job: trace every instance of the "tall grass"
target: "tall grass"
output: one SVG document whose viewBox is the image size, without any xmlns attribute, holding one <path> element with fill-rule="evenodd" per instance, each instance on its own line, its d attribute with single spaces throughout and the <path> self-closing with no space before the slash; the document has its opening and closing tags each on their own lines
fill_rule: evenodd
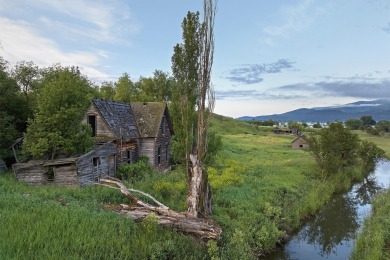
<svg viewBox="0 0 390 260">
<path fill-rule="evenodd" d="M 372 260 L 379 259 L 390 259 L 390 252 L 389 248 L 390 240 L 390 190 L 376 197 L 373 203 L 372 215 L 365 220 L 363 230 L 356 241 L 351 257 L 351 259 L 368 259 Z"/>
<path fill-rule="evenodd" d="M 21 183 L 17 183 L 9 177 L 0 177 L 0 259 L 164 259 L 168 258 L 187 259 L 201 259 L 205 257 L 206 252 L 204 247 L 188 238 L 181 236 L 173 231 L 161 228 L 152 220 L 146 220 L 140 226 L 131 220 L 118 215 L 110 210 L 103 210 L 103 204 L 126 203 L 125 199 L 116 191 L 99 187 L 91 187 L 84 189 L 72 189 L 53 187 L 30 187 Z"/>
</svg>

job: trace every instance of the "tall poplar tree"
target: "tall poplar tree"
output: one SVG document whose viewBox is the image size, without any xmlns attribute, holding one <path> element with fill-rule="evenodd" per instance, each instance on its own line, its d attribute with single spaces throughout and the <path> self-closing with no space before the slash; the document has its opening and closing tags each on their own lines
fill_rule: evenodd
<svg viewBox="0 0 390 260">
<path fill-rule="evenodd" d="M 183 35 L 182 34 L 183 43 L 175 46 L 172 61 L 172 70 L 176 83 L 172 93 L 172 99 L 171 110 L 175 131 L 176 151 L 179 151 L 179 155 L 185 160 L 186 168 L 188 172 L 189 192 L 187 198 L 188 211 L 191 216 L 196 217 L 200 214 L 204 216 L 211 213 L 211 193 L 206 170 L 203 165 L 203 160 L 207 152 L 208 141 L 209 137 L 208 130 L 209 119 L 214 107 L 214 94 L 211 84 L 211 70 L 213 62 L 214 44 L 214 19 L 216 11 L 216 3 L 212 0 L 204 0 L 204 7 L 203 22 L 199 22 L 199 13 L 188 12 L 182 23 Z"/>
<path fill-rule="evenodd" d="M 170 107 L 170 112 L 172 116 L 175 131 L 174 144 L 173 142 L 175 152 L 174 157 L 185 162 L 188 168 L 190 150 L 194 139 L 194 129 L 196 126 L 196 111 L 197 89 L 199 78 L 199 60 L 201 25 L 199 19 L 199 12 L 188 12 L 182 23 L 182 38 L 183 42 L 174 46 L 174 53 L 172 57 L 172 71 L 175 82 L 172 89 L 172 101 Z"/>
</svg>

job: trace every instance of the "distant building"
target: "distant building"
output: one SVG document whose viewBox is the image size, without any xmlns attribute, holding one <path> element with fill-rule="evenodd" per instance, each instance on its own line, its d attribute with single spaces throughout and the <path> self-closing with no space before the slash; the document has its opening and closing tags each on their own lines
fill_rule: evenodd
<svg viewBox="0 0 390 260">
<path fill-rule="evenodd" d="M 293 149 L 297 149 L 308 148 L 309 146 L 308 140 L 305 135 L 300 135 L 302 136 L 299 136 L 295 139 L 293 140 L 291 144 Z"/>
</svg>

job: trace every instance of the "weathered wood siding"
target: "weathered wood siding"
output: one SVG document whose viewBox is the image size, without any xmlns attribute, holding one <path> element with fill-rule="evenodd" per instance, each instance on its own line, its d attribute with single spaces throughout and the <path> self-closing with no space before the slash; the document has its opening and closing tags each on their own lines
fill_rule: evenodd
<svg viewBox="0 0 390 260">
<path fill-rule="evenodd" d="M 23 181 L 31 185 L 53 185 L 74 186 L 78 186 L 77 168 L 75 164 L 76 158 L 72 158 L 68 159 L 47 161 L 31 161 L 27 163 L 18 163 L 13 165 L 13 169 L 15 176 L 18 180 Z M 52 176 L 49 180 L 48 173 L 52 170 Z"/>
<path fill-rule="evenodd" d="M 300 137 L 298 138 L 292 142 L 292 147 L 293 149 L 297 149 L 308 148 L 309 146 L 307 140 L 304 139 Z"/>
<path fill-rule="evenodd" d="M 53 166 L 54 176 L 54 177 L 53 181 L 47 181 L 48 184 L 60 185 L 67 186 L 78 186 L 79 184 L 77 173 L 77 168 L 75 164 L 68 164 L 70 165 L 65 165 Z"/>
<path fill-rule="evenodd" d="M 100 146 L 93 150 L 83 155 L 78 159 L 77 163 L 77 167 L 78 179 L 81 186 L 91 185 L 96 183 L 100 177 L 110 176 L 114 177 L 116 172 L 116 167 L 117 163 L 116 161 L 116 157 L 118 150 L 114 144 L 109 143 L 104 145 Z"/>
<path fill-rule="evenodd" d="M 18 163 L 13 165 L 13 169 L 15 176 L 19 181 L 23 181 L 31 185 L 41 185 L 46 183 L 47 181 L 47 177 L 45 174 L 45 170 L 43 166 L 43 160 L 42 162 L 30 163 Z"/>
<path fill-rule="evenodd" d="M 137 162 L 139 159 L 139 149 L 138 145 L 139 141 L 133 140 L 132 140 L 129 142 L 122 142 L 119 140 L 117 140 L 117 145 L 119 152 L 118 159 L 118 163 L 126 163 L 128 162 L 127 151 L 130 150 L 132 151 L 132 161 L 130 162 Z"/>
<path fill-rule="evenodd" d="M 149 161 L 149 163 L 153 166 L 157 165 L 156 164 L 155 157 L 156 157 L 155 146 L 155 138 L 142 138 L 140 144 L 140 156 L 144 156 L 148 157 Z"/>
<path fill-rule="evenodd" d="M 169 131 L 168 120 L 167 120 L 163 118 L 159 128 L 156 140 L 155 147 L 155 161 L 154 165 L 158 171 L 164 171 L 168 169 L 169 169 L 170 165 L 169 160 L 170 162 L 171 141 L 171 132 Z M 161 147 L 160 162 L 159 164 L 158 162 L 158 147 Z M 162 131 L 164 127 L 165 131 Z M 165 125 L 161 124 L 164 123 Z"/>
<path fill-rule="evenodd" d="M 94 105 L 92 104 L 89 108 L 84 117 L 82 122 L 86 124 L 88 124 L 88 116 L 93 115 L 97 116 L 96 117 L 96 139 L 101 142 L 105 142 L 110 141 L 115 139 L 115 137 L 113 133 L 107 125 L 106 123 Z"/>
</svg>

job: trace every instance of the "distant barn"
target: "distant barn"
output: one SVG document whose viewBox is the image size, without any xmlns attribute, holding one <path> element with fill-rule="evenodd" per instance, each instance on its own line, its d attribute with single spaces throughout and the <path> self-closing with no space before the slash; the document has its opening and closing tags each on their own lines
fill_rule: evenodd
<svg viewBox="0 0 390 260">
<path fill-rule="evenodd" d="M 293 149 L 298 149 L 307 148 L 309 147 L 308 138 L 307 140 L 306 136 L 302 135 L 300 136 L 299 136 L 295 139 L 293 140 L 291 144 Z"/>
</svg>

